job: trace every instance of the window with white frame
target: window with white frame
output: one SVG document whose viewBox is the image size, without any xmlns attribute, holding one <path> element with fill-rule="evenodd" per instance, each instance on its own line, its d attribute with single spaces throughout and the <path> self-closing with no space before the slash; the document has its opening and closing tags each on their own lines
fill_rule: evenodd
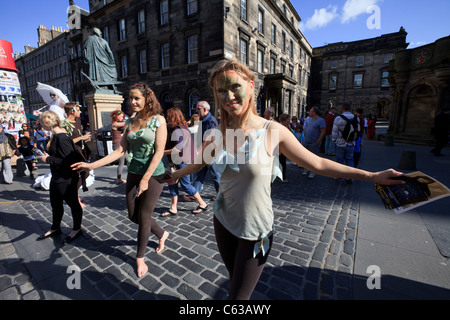
<svg viewBox="0 0 450 320">
<path fill-rule="evenodd" d="M 187 15 L 192 15 L 196 13 L 197 13 L 198 9 L 198 1 L 196 0 L 187 0 Z"/>
<path fill-rule="evenodd" d="M 164 69 L 169 68 L 170 66 L 170 48 L 169 43 L 165 43 L 161 45 L 161 68 Z"/>
<path fill-rule="evenodd" d="M 244 64 L 247 64 L 247 58 L 248 42 L 246 40 L 242 39 L 240 39 L 240 62 Z"/>
<path fill-rule="evenodd" d="M 363 66 L 364 64 L 364 56 L 356 56 L 355 61 L 355 66 Z"/>
<path fill-rule="evenodd" d="M 276 44 L 276 25 L 274 24 L 272 24 L 271 29 L 271 42 L 272 44 Z"/>
<path fill-rule="evenodd" d="M 272 56 L 270 60 L 270 74 L 275 74 L 276 72 L 276 57 Z"/>
<path fill-rule="evenodd" d="M 128 69 L 127 56 L 121 56 L 121 76 L 123 77 L 127 77 L 128 75 Z"/>
<path fill-rule="evenodd" d="M 110 40 L 109 33 L 109 27 L 107 26 L 105 26 L 102 30 L 103 37 L 105 41 L 109 44 Z"/>
<path fill-rule="evenodd" d="M 353 88 L 362 88 L 363 82 L 363 74 L 361 73 L 356 73 L 358 74 L 354 74 L 353 79 Z"/>
<path fill-rule="evenodd" d="M 241 19 L 247 20 L 247 0 L 240 0 L 240 15 Z"/>
<path fill-rule="evenodd" d="M 329 76 L 329 90 L 336 90 L 337 86 L 337 75 L 334 74 Z"/>
<path fill-rule="evenodd" d="M 126 26 L 125 19 L 120 19 L 119 22 L 119 41 L 125 40 L 126 38 Z"/>
<path fill-rule="evenodd" d="M 257 72 L 262 73 L 264 72 L 264 53 L 262 49 L 258 49 L 257 52 Z"/>
<path fill-rule="evenodd" d="M 262 34 L 264 34 L 264 12 L 260 7 L 258 10 L 258 32 Z"/>
<path fill-rule="evenodd" d="M 138 34 L 145 32 L 146 28 L 145 9 L 144 11 L 143 9 L 138 12 Z"/>
<path fill-rule="evenodd" d="M 161 25 L 165 25 L 169 23 L 169 4 L 168 0 L 164 0 L 160 1 L 160 21 Z"/>
<path fill-rule="evenodd" d="M 189 64 L 198 62 L 198 37 L 197 35 L 193 35 L 193 36 L 188 37 L 188 62 Z"/>
<path fill-rule="evenodd" d="M 139 54 L 140 72 L 142 74 L 147 73 L 147 57 L 146 50 L 140 50 Z"/>
</svg>

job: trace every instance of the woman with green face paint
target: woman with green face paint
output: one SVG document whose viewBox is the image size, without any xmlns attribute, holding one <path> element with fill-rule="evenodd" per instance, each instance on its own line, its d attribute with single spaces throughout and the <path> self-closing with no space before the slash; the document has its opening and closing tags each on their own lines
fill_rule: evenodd
<svg viewBox="0 0 450 320">
<path fill-rule="evenodd" d="M 216 109 L 220 109 L 221 119 L 221 133 L 215 135 L 215 139 L 210 139 L 209 144 L 216 144 L 213 164 L 221 174 L 220 190 L 214 205 L 214 224 L 216 239 L 221 256 L 230 274 L 229 299 L 249 299 L 261 275 L 272 245 L 274 221 L 271 196 L 271 183 L 277 176 L 282 178 L 278 157 L 279 151 L 292 161 L 307 169 L 322 175 L 340 178 L 358 179 L 383 184 L 398 184 L 402 181 L 392 179 L 402 174 L 391 169 L 375 173 L 348 167 L 318 156 L 305 149 L 288 129 L 280 123 L 269 121 L 257 115 L 255 104 L 255 91 L 254 74 L 248 67 L 234 60 L 223 60 L 214 67 L 209 80 L 209 84 L 213 90 Z M 207 156 L 201 153 L 194 162 L 173 173 L 168 183 L 172 184 L 181 177 L 199 171 L 207 162 Z M 202 153 L 212 149 L 205 146 Z"/>
</svg>

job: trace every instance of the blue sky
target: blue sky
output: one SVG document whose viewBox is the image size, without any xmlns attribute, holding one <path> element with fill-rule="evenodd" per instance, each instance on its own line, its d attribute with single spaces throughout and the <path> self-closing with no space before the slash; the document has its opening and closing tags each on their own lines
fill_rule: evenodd
<svg viewBox="0 0 450 320">
<path fill-rule="evenodd" d="M 450 20 L 448 16 L 450 9 L 450 0 L 444 0 L 314 0 L 291 0 L 302 20 L 300 28 L 309 43 L 314 47 L 322 46 L 329 43 L 344 41 L 353 41 L 375 37 L 388 33 L 397 32 L 402 25 L 408 33 L 407 42 L 411 43 L 409 48 L 431 43 L 440 38 L 450 35 Z M 6 0 L 2 2 L 0 13 L 0 38 L 12 42 L 14 51 L 24 52 L 24 46 L 28 44 L 36 47 L 37 39 L 37 28 L 41 24 L 49 28 L 53 26 L 66 28 L 68 0 L 18 0 L 14 1 Z M 75 0 L 76 4 L 84 9 L 89 10 L 88 0 Z M 373 9 L 367 14 L 367 7 Z M 366 25 L 369 19 L 370 28 Z"/>
</svg>

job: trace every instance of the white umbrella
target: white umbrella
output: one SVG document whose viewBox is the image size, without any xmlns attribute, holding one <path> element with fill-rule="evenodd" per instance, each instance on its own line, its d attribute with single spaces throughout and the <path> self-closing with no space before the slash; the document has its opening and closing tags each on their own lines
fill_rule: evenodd
<svg viewBox="0 0 450 320">
<path fill-rule="evenodd" d="M 66 95 L 60 90 L 56 88 L 49 85 L 38 82 L 38 85 L 36 89 L 41 96 L 47 105 L 57 104 L 58 99 L 54 100 L 51 96 L 52 95 L 50 94 L 55 95 L 65 103 L 68 103 L 69 101 Z"/>
</svg>

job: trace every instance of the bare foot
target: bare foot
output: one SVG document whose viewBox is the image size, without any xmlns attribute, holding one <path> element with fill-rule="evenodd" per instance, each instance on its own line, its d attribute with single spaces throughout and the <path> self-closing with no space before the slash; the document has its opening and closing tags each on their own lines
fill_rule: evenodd
<svg viewBox="0 0 450 320">
<path fill-rule="evenodd" d="M 169 235 L 169 232 L 165 231 L 164 232 L 162 237 L 159 241 L 159 245 L 156 249 L 156 253 L 159 253 L 163 251 L 164 249 L 164 244 Z"/>
<path fill-rule="evenodd" d="M 148 271 L 148 267 L 145 262 L 144 259 L 146 258 L 138 258 L 136 259 L 137 267 L 137 274 L 139 278 L 145 275 Z"/>
</svg>

